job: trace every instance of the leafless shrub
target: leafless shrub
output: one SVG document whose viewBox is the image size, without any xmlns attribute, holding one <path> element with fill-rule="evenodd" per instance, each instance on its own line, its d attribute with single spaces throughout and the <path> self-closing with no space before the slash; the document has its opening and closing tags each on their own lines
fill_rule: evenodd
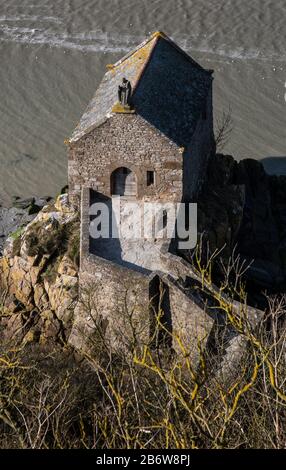
<svg viewBox="0 0 286 470">
<path fill-rule="evenodd" d="M 101 306 L 97 303 L 96 286 L 90 287 L 83 300 L 85 312 L 89 315 L 90 326 L 94 326 L 95 334 L 90 336 L 89 348 L 83 351 L 81 358 L 48 352 L 40 354 L 35 351 L 3 350 L 0 354 L 0 446 L 34 448 L 136 448 L 140 449 L 169 448 L 286 448 L 286 399 L 285 358 L 286 326 L 285 313 L 286 297 L 268 298 L 269 306 L 260 323 L 254 322 L 250 315 L 241 275 L 244 268 L 235 255 L 225 270 L 225 280 L 218 289 L 213 286 L 212 277 L 214 257 L 210 262 L 202 263 L 198 252 L 196 267 L 201 294 L 211 294 L 212 301 L 209 308 L 223 317 L 225 327 L 232 331 L 235 338 L 243 339 L 243 348 L 238 341 L 239 362 L 235 363 L 230 375 L 223 372 L 227 360 L 233 361 L 228 354 L 228 342 L 218 337 L 216 353 L 197 343 L 199 362 L 194 361 L 180 333 L 171 333 L 162 322 L 162 310 L 156 313 L 156 325 L 170 336 L 177 352 L 150 341 L 141 340 L 135 311 L 128 302 L 115 306 L 113 317 L 107 320 L 114 323 L 120 314 L 118 338 L 122 337 L 122 348 L 114 347 Z M 127 328 L 135 334 L 127 341 Z M 241 301 L 234 309 L 234 299 L 239 297 Z M 88 331 L 84 328 L 78 332 L 85 336 Z M 123 296 L 128 297 L 127 289 Z"/>
<path fill-rule="evenodd" d="M 215 141 L 217 149 L 221 151 L 226 145 L 229 141 L 231 134 L 233 130 L 233 125 L 232 112 L 230 106 L 228 110 L 229 111 L 223 111 L 223 113 L 221 117 L 216 119 Z"/>
</svg>

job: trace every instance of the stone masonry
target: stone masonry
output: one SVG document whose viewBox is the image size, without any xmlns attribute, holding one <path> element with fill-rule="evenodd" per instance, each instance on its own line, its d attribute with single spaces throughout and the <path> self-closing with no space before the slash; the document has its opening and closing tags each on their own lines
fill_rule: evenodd
<svg viewBox="0 0 286 470">
<path fill-rule="evenodd" d="M 167 203 L 196 201 L 204 178 L 207 165 L 215 150 L 213 131 L 212 100 L 212 72 L 204 69 L 161 32 L 154 34 L 116 64 L 110 65 L 93 99 L 86 110 L 68 143 L 69 149 L 69 197 L 72 204 L 81 210 L 80 297 L 75 313 L 75 320 L 69 342 L 79 349 L 94 347 L 98 341 L 98 331 L 112 349 L 123 348 L 129 352 L 137 343 L 159 345 L 162 331 L 157 331 L 156 317 L 163 313 L 162 321 L 169 333 L 168 346 L 178 354 L 190 354 L 195 364 L 198 360 L 198 345 L 206 347 L 217 321 L 215 311 L 196 296 L 196 289 L 185 288 L 193 283 L 199 283 L 199 279 L 186 262 L 169 252 L 170 239 L 163 241 L 157 239 L 149 240 L 142 238 L 131 241 L 120 235 L 118 239 L 107 238 L 93 239 L 90 232 L 93 219 L 91 208 L 94 203 L 103 200 L 111 207 L 115 196 L 121 196 L 125 204 L 133 200 L 142 205 L 146 202 Z M 125 107 L 117 102 L 117 90 L 124 77 L 128 81 L 132 91 L 130 104 Z M 133 224 L 123 207 L 123 224 L 128 226 Z"/>
<path fill-rule="evenodd" d="M 69 152 L 69 179 L 70 195 L 72 202 L 78 205 L 80 197 L 81 187 L 88 187 L 106 195 L 111 196 L 111 176 L 113 171 L 120 167 L 126 167 L 136 174 L 137 186 L 137 198 L 173 201 L 181 201 L 182 197 L 183 171 L 183 157 L 182 150 L 174 143 L 169 140 L 157 130 L 149 125 L 139 116 L 131 114 L 129 115 L 117 114 L 100 126 L 81 138 L 79 142 L 71 145 Z M 147 186 L 146 174 L 148 170 L 155 171 L 156 183 L 151 186 Z"/>
</svg>

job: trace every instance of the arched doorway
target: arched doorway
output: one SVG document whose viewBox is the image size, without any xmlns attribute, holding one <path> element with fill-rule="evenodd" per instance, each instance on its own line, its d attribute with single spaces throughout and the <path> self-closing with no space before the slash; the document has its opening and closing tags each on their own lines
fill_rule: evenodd
<svg viewBox="0 0 286 470">
<path fill-rule="evenodd" d="M 125 167 L 120 167 L 112 172 L 111 177 L 111 195 L 128 196 L 137 196 L 137 188 L 136 175 L 129 169 Z"/>
</svg>

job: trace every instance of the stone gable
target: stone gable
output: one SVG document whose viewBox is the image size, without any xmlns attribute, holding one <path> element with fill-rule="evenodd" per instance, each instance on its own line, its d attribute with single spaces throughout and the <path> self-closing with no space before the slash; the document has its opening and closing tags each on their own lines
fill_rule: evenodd
<svg viewBox="0 0 286 470">
<path fill-rule="evenodd" d="M 89 187 L 107 196 L 111 196 L 111 173 L 119 167 L 126 167 L 135 173 L 137 182 L 137 197 L 153 200 L 166 200 L 179 202 L 182 197 L 183 161 L 182 150 L 159 131 L 150 125 L 139 116 L 135 114 L 123 115 L 117 114 L 82 138 L 76 143 L 71 145 L 69 152 L 69 184 L 71 201 L 78 205 L 81 187 Z M 147 171 L 154 171 L 154 184 L 147 186 Z"/>
</svg>

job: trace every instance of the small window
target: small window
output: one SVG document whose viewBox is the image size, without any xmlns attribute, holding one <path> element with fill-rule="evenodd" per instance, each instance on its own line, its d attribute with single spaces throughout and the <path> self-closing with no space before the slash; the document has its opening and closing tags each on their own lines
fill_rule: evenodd
<svg viewBox="0 0 286 470">
<path fill-rule="evenodd" d="M 147 186 L 155 185 L 154 184 L 155 179 L 154 176 L 154 171 L 147 171 Z"/>
<path fill-rule="evenodd" d="M 167 210 L 164 209 L 163 212 L 162 217 L 162 221 L 163 229 L 167 227 L 168 218 L 168 214 Z"/>
</svg>

